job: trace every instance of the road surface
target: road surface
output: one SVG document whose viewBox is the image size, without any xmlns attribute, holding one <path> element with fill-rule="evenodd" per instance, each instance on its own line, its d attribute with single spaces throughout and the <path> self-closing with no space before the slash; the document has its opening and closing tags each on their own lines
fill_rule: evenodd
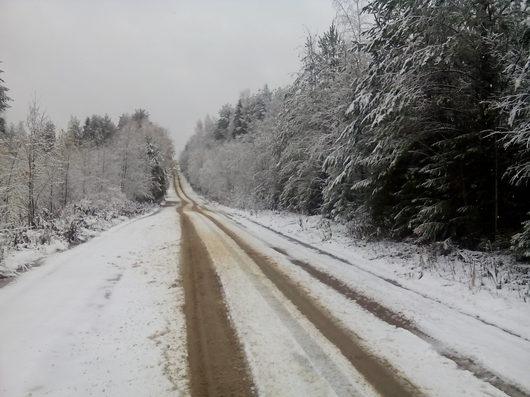
<svg viewBox="0 0 530 397">
<path fill-rule="evenodd" d="M 76 248 L 46 258 L 41 265 L 0 289 L 0 396 L 376 396 L 529 396 L 530 386 L 530 337 L 516 332 L 508 325 L 492 324 L 376 274 L 262 226 L 250 227 L 239 224 L 230 215 L 205 204 L 178 176 L 163 208 L 153 214 L 129 221 Z M 411 310 L 396 310 L 393 301 Z M 373 288 L 378 294 L 368 294 L 363 286 Z"/>
<path fill-rule="evenodd" d="M 186 294 L 192 394 L 199 395 L 361 395 L 406 396 L 463 394 L 528 396 L 524 388 L 455 349 L 418 326 L 415 322 L 357 291 L 309 262 L 295 258 L 269 241 L 238 226 L 227 217 L 192 198 L 192 191 L 177 178 L 175 184 L 181 202 L 180 209 L 183 244 L 181 263 Z M 383 354 L 362 334 L 363 318 L 368 313 L 371 321 L 379 322 L 408 339 L 401 349 L 411 348 L 410 353 Z M 511 349 L 524 364 L 529 345 L 525 338 L 474 319 L 478 331 L 498 333 L 506 340 L 505 348 Z M 470 319 L 458 312 L 455 317 L 464 317 L 465 325 L 453 324 L 468 329 Z M 518 352 L 512 341 L 525 344 L 525 350 Z M 215 311 L 216 317 L 202 311 L 206 306 Z M 389 289 L 399 287 L 383 279 Z M 222 332 L 223 338 L 218 337 L 217 332 Z M 343 298 L 342 306 L 336 302 Z M 391 344 L 391 349 L 401 350 Z"/>
</svg>

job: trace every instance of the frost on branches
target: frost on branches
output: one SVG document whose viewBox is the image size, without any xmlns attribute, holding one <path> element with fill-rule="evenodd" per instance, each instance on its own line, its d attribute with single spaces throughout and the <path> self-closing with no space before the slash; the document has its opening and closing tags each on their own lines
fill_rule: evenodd
<svg viewBox="0 0 530 397">
<path fill-rule="evenodd" d="M 530 10 L 525 1 L 497 0 L 436 1 L 428 0 L 372 1 L 343 0 L 335 2 L 338 12 L 337 20 L 323 35 L 307 37 L 297 78 L 291 85 L 271 92 L 263 90 L 253 95 L 244 92 L 235 105 L 224 105 L 217 119 L 209 117 L 199 123 L 196 134 L 189 142 L 179 162 L 191 183 L 206 196 L 230 205 L 255 209 L 284 209 L 306 214 L 321 214 L 347 223 L 351 232 L 360 237 L 410 238 L 419 243 L 452 240 L 468 248 L 491 249 L 512 248 L 529 252 L 530 172 L 529 94 Z"/>
<path fill-rule="evenodd" d="M 68 243 L 80 243 L 97 231 L 107 228 L 116 220 L 144 212 L 155 203 L 163 199 L 168 186 L 167 170 L 172 167 L 173 147 L 166 130 L 150 121 L 147 112 L 138 109 L 133 115 L 122 115 L 117 127 L 108 116 L 95 115 L 86 119 L 82 126 L 77 118 L 71 118 L 66 131 L 57 131 L 55 126 L 34 102 L 30 107 L 25 122 L 10 126 L 0 133 L 0 275 L 13 272 L 3 266 L 3 260 L 12 250 L 36 248 L 53 240 Z"/>
</svg>

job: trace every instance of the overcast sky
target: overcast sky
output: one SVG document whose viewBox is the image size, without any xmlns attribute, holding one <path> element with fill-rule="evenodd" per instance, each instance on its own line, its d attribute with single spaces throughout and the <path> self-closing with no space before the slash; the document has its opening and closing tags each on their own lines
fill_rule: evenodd
<svg viewBox="0 0 530 397">
<path fill-rule="evenodd" d="M 0 68 L 12 101 L 6 117 L 10 123 L 24 120 L 30 100 L 36 95 L 39 102 L 59 128 L 65 128 L 71 114 L 81 119 L 89 115 L 107 113 L 116 121 L 120 114 L 139 108 L 148 109 L 152 119 L 170 130 L 177 146 L 181 146 L 192 132 L 197 120 L 207 113 L 214 115 L 223 103 L 236 102 L 240 92 L 246 88 L 257 90 L 267 83 L 273 88 L 289 83 L 297 70 L 306 32 L 323 32 L 335 17 L 331 0 L 28 0 L 0 0 Z"/>
</svg>

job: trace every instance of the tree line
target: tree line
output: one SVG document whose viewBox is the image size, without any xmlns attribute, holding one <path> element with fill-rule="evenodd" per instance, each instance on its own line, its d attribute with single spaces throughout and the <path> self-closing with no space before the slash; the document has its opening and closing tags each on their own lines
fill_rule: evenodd
<svg viewBox="0 0 530 397">
<path fill-rule="evenodd" d="M 419 242 L 452 239 L 467 247 L 488 249 L 510 247 L 530 256 L 530 6 L 524 0 L 376 0 L 365 2 L 358 0 L 337 0 L 338 17 L 328 30 L 320 36 L 308 35 L 296 80 L 288 86 L 271 91 L 266 87 L 254 94 L 244 91 L 236 105 L 224 105 L 216 118 L 208 117 L 199 122 L 180 159 L 181 167 L 193 186 L 207 196 L 228 204 L 248 208 L 289 210 L 307 214 L 320 214 L 347 222 L 353 234 L 365 237 L 413 238 Z"/>
<path fill-rule="evenodd" d="M 0 116 L 0 229 L 5 232 L 19 228 L 40 228 L 61 217 L 65 209 L 78 206 L 83 200 L 96 201 L 110 206 L 111 201 L 122 200 L 124 207 L 129 202 L 157 202 L 162 200 L 168 187 L 169 179 L 165 171 L 171 168 L 173 159 L 173 147 L 166 130 L 150 120 L 148 112 L 140 109 L 131 114 L 123 114 L 116 125 L 109 116 L 92 115 L 81 122 L 75 117 L 71 118 L 66 129 L 59 131 L 35 101 L 30 105 L 25 122 L 8 125 Z M 0 83 L 0 115 L 9 105 L 8 91 L 2 79 Z"/>
</svg>

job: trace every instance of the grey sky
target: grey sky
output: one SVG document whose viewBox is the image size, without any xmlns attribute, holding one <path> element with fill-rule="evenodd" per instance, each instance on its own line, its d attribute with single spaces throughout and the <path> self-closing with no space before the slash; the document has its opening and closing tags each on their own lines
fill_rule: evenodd
<svg viewBox="0 0 530 397">
<path fill-rule="evenodd" d="M 35 94 L 44 109 L 60 129 L 65 127 L 71 114 L 82 119 L 88 115 L 108 113 L 115 121 L 120 114 L 142 107 L 149 111 L 153 119 L 169 129 L 177 145 L 181 146 L 192 132 L 196 121 L 207 113 L 214 114 L 223 103 L 236 101 L 240 91 L 246 88 L 255 90 L 267 83 L 273 88 L 290 82 L 297 66 L 306 31 L 323 32 L 335 16 L 331 0 L 198 0 L 0 0 L 0 68 L 13 103 L 6 115 L 9 122 L 24 120 L 28 104 Z"/>
</svg>

